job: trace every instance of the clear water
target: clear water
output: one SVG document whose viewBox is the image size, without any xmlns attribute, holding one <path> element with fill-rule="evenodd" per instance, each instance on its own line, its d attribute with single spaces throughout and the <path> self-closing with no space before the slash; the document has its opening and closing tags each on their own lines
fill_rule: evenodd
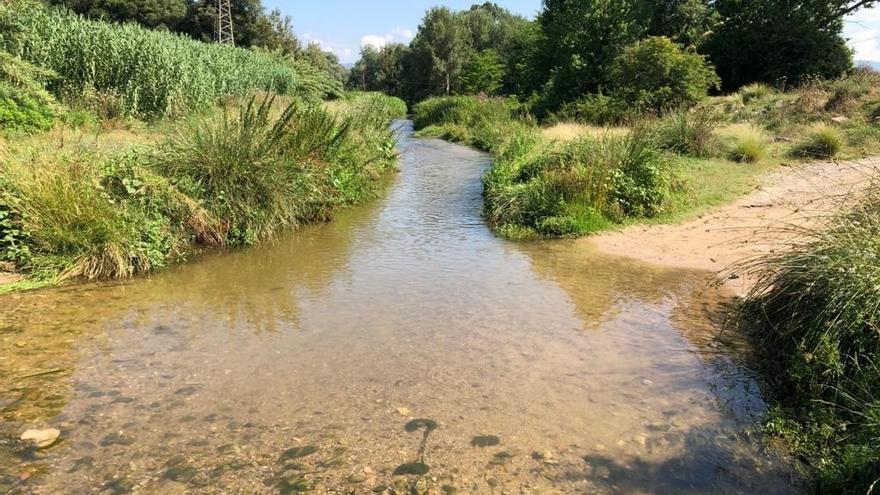
<svg viewBox="0 0 880 495">
<path fill-rule="evenodd" d="M 490 161 L 487 155 L 441 141 L 412 139 L 410 124 L 400 123 L 401 170 L 381 200 L 340 214 L 333 223 L 307 227 L 278 241 L 252 249 L 209 255 L 148 278 L 109 284 L 90 284 L 0 297 L 0 492 L 50 494 L 123 493 L 456 493 L 795 493 L 791 467 L 766 451 L 754 429 L 765 408 L 751 374 L 741 363 L 745 350 L 734 340 L 716 339 L 719 326 L 711 319 L 724 299 L 705 291 L 705 273 L 659 269 L 586 251 L 569 242 L 512 243 L 493 236 L 480 217 L 481 175 Z M 61 439 L 48 449 L 25 448 L 16 438 L 31 427 L 61 429 Z M 393 474 L 400 465 L 418 462 L 429 468 L 425 476 Z M 427 430 L 405 427 L 412 419 L 431 419 L 437 428 Z"/>
</svg>

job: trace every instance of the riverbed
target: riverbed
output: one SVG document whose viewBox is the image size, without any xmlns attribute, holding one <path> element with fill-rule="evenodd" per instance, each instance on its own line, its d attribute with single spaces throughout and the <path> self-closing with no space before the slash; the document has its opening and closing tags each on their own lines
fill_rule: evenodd
<svg viewBox="0 0 880 495">
<path fill-rule="evenodd" d="M 584 250 L 576 241 L 512 242 L 495 237 L 481 218 L 481 175 L 492 161 L 488 155 L 444 141 L 413 139 L 411 123 L 399 122 L 400 170 L 381 199 L 340 213 L 331 223 L 309 226 L 259 247 L 205 255 L 150 277 L 110 283 L 80 285 L 0 296 L 0 493 L 67 494 L 110 493 L 437 493 L 509 494 L 590 493 L 798 493 L 792 467 L 767 449 L 758 430 L 766 408 L 748 361 L 748 347 L 719 321 L 728 298 L 706 287 L 707 272 L 661 268 Z M 62 432 L 55 444 L 39 450 L 17 441 L 22 430 L 56 428 Z"/>
</svg>

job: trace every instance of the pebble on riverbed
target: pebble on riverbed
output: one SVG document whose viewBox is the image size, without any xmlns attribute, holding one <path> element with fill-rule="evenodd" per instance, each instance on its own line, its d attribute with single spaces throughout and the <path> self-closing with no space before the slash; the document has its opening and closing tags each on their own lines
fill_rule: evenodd
<svg viewBox="0 0 880 495">
<path fill-rule="evenodd" d="M 35 446 L 39 448 L 44 448 L 49 446 L 56 442 L 61 433 L 60 430 L 52 428 L 41 430 L 37 430 L 35 429 L 27 430 L 21 434 L 20 440 L 24 442 L 30 442 Z"/>
</svg>

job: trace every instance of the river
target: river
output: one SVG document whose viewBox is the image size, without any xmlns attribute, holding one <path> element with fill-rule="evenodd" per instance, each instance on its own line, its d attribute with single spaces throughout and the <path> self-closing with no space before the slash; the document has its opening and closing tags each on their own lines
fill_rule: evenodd
<svg viewBox="0 0 880 495">
<path fill-rule="evenodd" d="M 108 493 L 429 493 L 433 494 L 672 493 L 796 493 L 791 467 L 766 449 L 757 429 L 766 408 L 745 359 L 746 347 L 734 337 L 719 338 L 718 311 L 725 299 L 706 289 L 706 273 L 662 269 L 586 251 L 569 241 L 517 243 L 495 237 L 480 218 L 482 172 L 491 164 L 488 155 L 446 142 L 412 138 L 411 123 L 399 123 L 400 170 L 380 200 L 339 213 L 332 223 L 305 227 L 278 240 L 248 249 L 206 255 L 149 277 L 113 283 L 87 284 L 0 296 L 0 493 L 71 494 Z M 60 439 L 47 449 L 29 448 L 17 440 L 25 428 L 61 429 Z"/>
</svg>

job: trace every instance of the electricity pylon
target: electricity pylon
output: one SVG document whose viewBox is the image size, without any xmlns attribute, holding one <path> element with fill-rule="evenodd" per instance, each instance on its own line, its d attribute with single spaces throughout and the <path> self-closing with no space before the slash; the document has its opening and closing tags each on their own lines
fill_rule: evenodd
<svg viewBox="0 0 880 495">
<path fill-rule="evenodd" d="M 225 43 L 234 44 L 233 24 L 231 0 L 218 0 L 218 43 Z"/>
</svg>

